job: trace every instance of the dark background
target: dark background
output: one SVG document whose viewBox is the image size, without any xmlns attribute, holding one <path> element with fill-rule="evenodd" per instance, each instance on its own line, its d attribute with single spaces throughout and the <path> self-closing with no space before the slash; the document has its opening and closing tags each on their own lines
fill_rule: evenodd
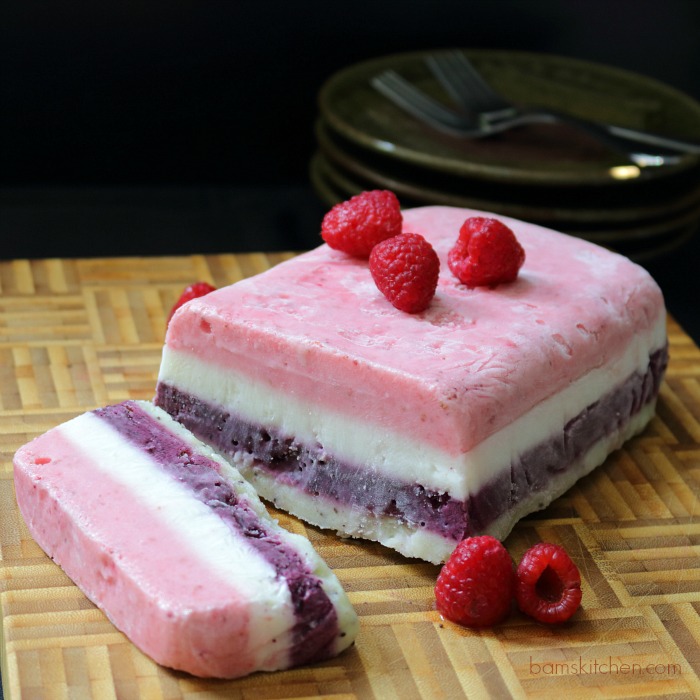
<svg viewBox="0 0 700 700">
<path fill-rule="evenodd" d="M 318 89 L 336 71 L 358 61 L 397 52 L 452 46 L 539 51 L 604 63 L 653 77 L 700 99 L 700 0 L 474 0 L 329 2 L 150 0 L 58 3 L 6 0 L 0 12 L 0 258 L 211 252 L 309 248 L 317 244 L 320 219 L 325 209 L 309 186 L 308 164 L 315 147 L 313 131 Z M 690 331 L 696 321 L 694 281 L 699 251 L 697 237 L 680 252 L 646 263 L 665 291 L 672 311 Z"/>
<path fill-rule="evenodd" d="M 0 258 L 302 249 L 317 245 L 320 219 L 325 209 L 309 187 L 307 165 L 315 146 L 313 134 L 317 90 L 335 71 L 361 60 L 391 53 L 452 46 L 536 51 L 580 58 L 631 70 L 661 80 L 700 100 L 700 0 L 386 0 L 323 1 L 251 0 L 145 0 L 41 2 L 34 0 L 6 0 L 0 4 Z M 663 287 L 671 311 L 700 342 L 696 284 L 700 246 L 697 237 L 680 251 L 646 264 Z"/>
</svg>

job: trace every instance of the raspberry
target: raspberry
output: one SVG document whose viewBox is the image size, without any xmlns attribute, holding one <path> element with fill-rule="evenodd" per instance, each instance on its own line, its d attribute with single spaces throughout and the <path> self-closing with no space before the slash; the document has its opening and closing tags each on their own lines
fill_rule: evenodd
<svg viewBox="0 0 700 700">
<path fill-rule="evenodd" d="M 471 217 L 466 220 L 460 229 L 458 240 L 448 254 L 448 266 L 455 276 L 468 287 L 485 286 L 494 286 L 501 283 L 514 281 L 525 259 L 525 253 L 511 229 L 498 220 L 484 217 Z"/>
<path fill-rule="evenodd" d="M 517 577 L 515 594 L 517 603 L 521 611 L 539 621 L 547 623 L 561 623 L 569 619 L 579 607 L 582 596 L 580 574 L 576 566 L 561 546 L 549 543 L 540 543 L 530 548 L 524 555 L 517 569 Z"/>
<path fill-rule="evenodd" d="M 177 301 L 170 311 L 167 322 L 169 323 L 176 311 L 187 302 L 193 299 L 204 296 L 209 293 L 216 290 L 216 288 L 208 283 L 200 281 L 186 287 Z"/>
<path fill-rule="evenodd" d="M 485 535 L 467 538 L 461 541 L 441 570 L 435 588 L 437 610 L 447 619 L 467 627 L 487 627 L 503 621 L 511 611 L 515 584 L 514 566 L 510 556 L 501 542 L 492 536 Z"/>
<path fill-rule="evenodd" d="M 377 287 L 397 309 L 410 313 L 416 313 L 426 309 L 434 296 L 438 280 L 440 263 L 437 254 L 430 244 L 421 235 L 412 233 L 402 233 L 377 244 L 372 250 L 369 261 L 369 269 Z"/>
<path fill-rule="evenodd" d="M 399 201 L 394 193 L 386 190 L 375 190 L 364 192 L 334 206 L 322 219 L 321 235 L 325 242 L 331 247 L 357 257 L 367 258 L 375 244 L 401 233 L 402 219 Z"/>
</svg>

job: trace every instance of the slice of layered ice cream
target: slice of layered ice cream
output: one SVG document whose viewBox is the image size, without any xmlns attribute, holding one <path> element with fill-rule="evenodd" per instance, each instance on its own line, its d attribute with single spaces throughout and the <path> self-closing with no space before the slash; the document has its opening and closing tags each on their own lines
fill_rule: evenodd
<svg viewBox="0 0 700 700">
<path fill-rule="evenodd" d="M 447 256 L 466 217 L 484 213 L 449 207 L 427 207 L 404 211 L 404 231 L 422 234 L 434 246 L 441 260 L 440 280 L 431 306 L 421 314 L 406 314 L 392 307 L 375 287 L 366 263 L 324 245 L 265 272 L 185 305 L 169 324 L 155 402 L 237 464 L 262 496 L 309 522 L 347 535 L 374 539 L 403 553 L 436 563 L 444 560 L 462 537 L 483 532 L 504 538 L 520 517 L 546 506 L 647 424 L 652 415 L 667 359 L 665 312 L 661 291 L 645 270 L 625 258 L 577 238 L 504 217 L 525 250 L 527 258 L 516 282 L 491 288 L 468 289 L 448 271 Z"/>
<path fill-rule="evenodd" d="M 284 531 L 268 514 L 251 486 L 228 464 L 152 403 L 130 401 L 84 414 L 53 429 L 21 448 L 15 455 L 15 489 L 20 511 L 33 537 L 44 550 L 141 650 L 160 664 L 200 676 L 234 678 L 259 670 L 272 671 L 332 657 L 351 644 L 357 631 L 357 618 L 335 575 L 326 566 L 306 538 Z"/>
</svg>

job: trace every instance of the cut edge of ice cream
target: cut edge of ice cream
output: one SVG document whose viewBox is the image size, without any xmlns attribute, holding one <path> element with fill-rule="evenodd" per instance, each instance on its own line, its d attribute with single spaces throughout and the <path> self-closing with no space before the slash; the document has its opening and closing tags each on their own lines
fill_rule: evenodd
<svg viewBox="0 0 700 700">
<path fill-rule="evenodd" d="M 277 670 L 334 656 L 352 644 L 359 626 L 356 615 L 338 580 L 304 537 L 283 530 L 268 514 L 254 490 L 233 467 L 150 402 L 127 402 L 118 406 L 141 413 L 157 427 L 149 439 L 155 452 L 169 439 L 181 447 L 185 468 L 200 468 L 204 479 L 195 498 L 185 475 L 168 474 L 148 451 L 134 444 L 93 411 L 58 426 L 19 449 L 14 461 L 17 502 L 31 535 L 46 552 L 137 646 L 159 663 L 202 676 L 235 678 L 259 670 Z M 256 548 L 256 541 L 232 525 L 236 513 L 222 515 L 228 504 L 206 500 L 212 483 L 235 495 L 233 510 L 240 506 L 245 526 L 260 529 L 252 537 L 268 538 L 277 555 L 295 559 L 303 589 L 327 599 L 326 638 L 314 640 L 314 620 L 299 617 L 306 602 L 292 600 L 284 572 Z"/>
</svg>

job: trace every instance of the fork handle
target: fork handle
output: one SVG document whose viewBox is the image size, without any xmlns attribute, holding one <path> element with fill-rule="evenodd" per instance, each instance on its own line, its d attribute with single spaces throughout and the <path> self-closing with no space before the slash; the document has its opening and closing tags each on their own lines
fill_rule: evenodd
<svg viewBox="0 0 700 700">
<path fill-rule="evenodd" d="M 494 113 L 492 117 L 482 114 L 482 118 L 489 129 L 495 132 L 517 125 L 523 125 L 537 123 L 546 123 L 553 124 L 557 123 L 570 125 L 583 132 L 587 133 L 619 155 L 630 156 L 629 142 L 624 142 L 599 124 L 570 115 L 550 110 L 532 109 L 519 109 L 512 111 L 510 116 L 504 115 L 500 118 Z"/>
<path fill-rule="evenodd" d="M 603 126 L 608 132 L 617 137 L 643 144 L 657 146 L 679 152 L 685 153 L 700 154 L 700 142 L 691 141 L 684 139 L 679 139 L 651 132 L 609 124 L 604 124 Z"/>
<path fill-rule="evenodd" d="M 654 146 L 654 154 L 658 153 L 658 148 L 665 149 L 672 153 L 691 153 L 700 154 L 700 144 L 671 138 L 634 129 L 612 125 L 580 118 L 573 115 L 550 110 L 532 109 L 518 110 L 518 122 L 522 124 L 533 123 L 561 123 L 568 124 L 588 133 L 618 154 L 629 155 L 631 142 L 643 145 Z M 497 129 L 500 118 L 494 113 L 493 117 L 485 119 L 489 126 Z"/>
</svg>

